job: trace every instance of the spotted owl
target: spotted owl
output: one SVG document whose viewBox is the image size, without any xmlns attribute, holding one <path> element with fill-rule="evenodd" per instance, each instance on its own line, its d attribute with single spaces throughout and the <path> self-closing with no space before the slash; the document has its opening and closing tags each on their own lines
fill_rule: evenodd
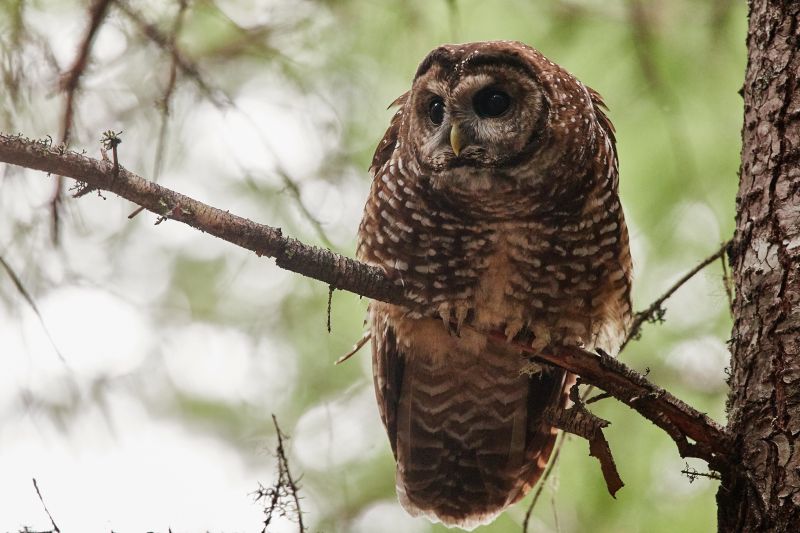
<svg viewBox="0 0 800 533">
<path fill-rule="evenodd" d="M 519 42 L 501 41 L 439 46 L 419 65 L 410 90 L 393 102 L 399 107 L 375 153 L 370 172 L 374 178 L 358 233 L 357 257 L 379 267 L 404 287 L 409 304 L 400 306 L 374 301 L 369 306 L 374 382 L 380 412 L 396 461 L 396 487 L 400 503 L 410 514 L 468 529 L 491 521 L 508 506 L 521 499 L 537 481 L 550 457 L 557 432 L 542 416 L 548 406 L 566 406 L 574 375 L 545 364 L 525 373 L 526 357 L 496 333 L 541 352 L 569 345 L 616 353 L 629 327 L 631 267 L 628 236 L 618 194 L 618 167 L 614 131 L 600 96 L 533 48 Z"/>
</svg>

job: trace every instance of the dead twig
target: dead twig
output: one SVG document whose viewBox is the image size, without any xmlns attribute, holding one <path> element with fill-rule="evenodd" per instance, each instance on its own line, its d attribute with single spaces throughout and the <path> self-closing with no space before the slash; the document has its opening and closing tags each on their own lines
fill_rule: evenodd
<svg viewBox="0 0 800 533">
<path fill-rule="evenodd" d="M 53 527 L 53 531 L 56 533 L 60 533 L 60 530 L 53 518 L 44 501 L 36 479 L 32 477 L 33 484 L 39 499 L 44 509 L 50 520 Z"/>
<path fill-rule="evenodd" d="M 321 223 L 308 208 L 303 201 L 301 195 L 299 187 L 292 177 L 283 168 L 279 166 L 276 172 L 283 182 L 284 186 L 291 194 L 302 214 L 311 224 L 320 240 L 324 245 L 330 249 L 334 248 Z"/>
<path fill-rule="evenodd" d="M 278 463 L 278 478 L 272 486 L 267 488 L 260 484 L 255 497 L 256 501 L 265 500 L 264 512 L 265 516 L 262 533 L 267 533 L 269 526 L 276 515 L 288 518 L 297 522 L 299 529 L 299 533 L 304 533 L 306 529 L 304 524 L 300 504 L 299 487 L 297 481 L 293 478 L 289 468 L 289 464 L 284 446 L 284 439 L 289 439 L 281 430 L 273 413 L 272 417 L 278 441 L 276 456 Z"/>
<path fill-rule="evenodd" d="M 35 314 L 47 338 L 60 360 L 66 364 L 66 361 L 55 342 L 34 299 L 21 280 L 15 271 L 4 258 L 1 254 L 0 257 L 0 264 L 9 276 L 17 290 Z"/>
<path fill-rule="evenodd" d="M 178 0 L 178 7 L 168 39 L 171 59 L 167 84 L 163 95 L 159 103 L 161 119 L 155 154 L 151 179 L 155 182 L 159 180 L 163 167 L 166 151 L 166 140 L 171 109 L 171 101 L 176 86 L 178 65 L 176 41 L 179 34 L 180 34 L 188 5 L 188 0 Z M 127 217 L 131 219 L 143 211 L 143 207 L 139 207 Z"/>
<path fill-rule="evenodd" d="M 232 105 L 229 97 L 206 81 L 199 68 L 194 62 L 184 55 L 171 38 L 145 19 L 144 15 L 130 6 L 126 0 L 114 0 L 115 6 L 129 18 L 144 36 L 160 48 L 170 53 L 178 69 L 198 87 L 203 95 L 217 107 L 223 108 Z"/>
<path fill-rule="evenodd" d="M 69 146 L 72 129 L 76 96 L 80 86 L 80 80 L 88 65 L 92 46 L 95 37 L 104 19 L 112 0 L 94 0 L 89 9 L 89 22 L 70 68 L 62 76 L 59 83 L 61 90 L 66 93 L 61 125 L 60 143 L 64 146 Z M 58 244 L 60 233 L 60 217 L 59 212 L 63 191 L 63 176 L 58 175 L 50 202 L 51 220 L 51 239 L 54 244 Z"/>
<path fill-rule="evenodd" d="M 733 280 L 728 269 L 728 253 L 727 253 L 720 256 L 720 261 L 723 273 L 723 284 L 727 299 L 728 307 L 732 317 L 734 312 L 733 284 Z M 730 240 L 729 244 L 733 242 Z"/>
<path fill-rule="evenodd" d="M 552 406 L 545 409 L 543 416 L 552 425 L 566 432 L 577 435 L 589 441 L 590 448 L 590 455 L 597 458 L 600 463 L 602 472 L 610 495 L 615 498 L 616 492 L 624 486 L 618 472 L 608 443 L 602 430 L 611 423 L 598 417 L 587 410 L 579 397 L 578 388 L 580 382 L 576 382 L 572 387 L 569 394 L 574 405 L 566 409 L 560 406 Z"/>
<path fill-rule="evenodd" d="M 689 480 L 690 484 L 697 480 L 698 478 L 703 477 L 716 480 L 720 480 L 722 479 L 720 474 L 715 472 L 701 472 L 692 467 L 686 461 L 685 468 L 680 472 L 686 475 Z"/>
<path fill-rule="evenodd" d="M 367 330 L 363 335 L 355 344 L 351 350 L 336 360 L 334 364 L 338 365 L 348 360 L 362 348 L 371 338 L 371 332 Z"/>
<path fill-rule="evenodd" d="M 333 294 L 335 289 L 331 286 L 329 286 L 328 298 L 327 305 L 327 319 L 326 323 L 327 327 L 327 331 L 330 335 L 332 329 L 331 328 L 331 320 L 332 302 Z"/>
<path fill-rule="evenodd" d="M 724 255 L 730 246 L 732 241 L 728 240 L 716 251 L 705 259 L 679 279 L 664 293 L 654 301 L 644 310 L 636 313 L 628 334 L 625 340 L 620 347 L 620 352 L 624 349 L 631 340 L 638 339 L 641 333 L 641 327 L 646 322 L 662 322 L 666 311 L 663 307 L 664 302 L 668 299 L 682 286 L 707 266 Z"/>
</svg>

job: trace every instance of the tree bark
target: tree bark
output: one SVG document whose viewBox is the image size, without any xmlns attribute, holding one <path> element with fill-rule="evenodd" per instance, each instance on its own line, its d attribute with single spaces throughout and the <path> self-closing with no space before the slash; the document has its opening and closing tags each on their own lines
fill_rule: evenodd
<svg viewBox="0 0 800 533">
<path fill-rule="evenodd" d="M 737 205 L 737 227 L 731 254 L 736 294 L 734 305 L 735 321 L 731 340 L 732 356 L 728 408 L 730 432 L 734 439 L 735 466 L 724 473 L 718 496 L 718 531 L 800 531 L 800 93 L 797 82 L 800 71 L 800 3 L 792 0 L 751 0 L 749 6 L 748 63 L 743 91 L 745 107 L 741 174 Z"/>
</svg>

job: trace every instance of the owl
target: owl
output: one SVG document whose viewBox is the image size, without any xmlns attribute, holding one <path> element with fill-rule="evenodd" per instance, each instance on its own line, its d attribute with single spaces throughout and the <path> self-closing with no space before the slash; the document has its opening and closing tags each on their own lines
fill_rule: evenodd
<svg viewBox="0 0 800 533">
<path fill-rule="evenodd" d="M 521 499 L 537 481 L 550 458 L 557 432 L 542 416 L 548 406 L 566 406 L 574 376 L 552 365 L 531 365 L 509 341 L 525 343 L 538 353 L 572 345 L 617 353 L 631 320 L 630 287 L 632 270 L 627 230 L 618 194 L 618 167 L 614 131 L 600 96 L 536 50 L 520 42 L 499 41 L 439 46 L 420 63 L 410 89 L 392 104 L 399 107 L 375 153 L 370 172 L 374 178 L 358 233 L 357 257 L 381 268 L 405 289 L 407 305 L 371 302 L 369 312 L 375 393 L 396 462 L 396 488 L 401 505 L 410 513 L 468 530 L 491 521 L 508 506 Z"/>
</svg>

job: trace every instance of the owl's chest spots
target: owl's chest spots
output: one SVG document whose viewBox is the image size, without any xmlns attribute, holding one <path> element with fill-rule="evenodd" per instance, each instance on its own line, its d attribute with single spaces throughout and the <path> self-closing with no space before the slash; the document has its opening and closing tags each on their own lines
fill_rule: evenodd
<svg viewBox="0 0 800 533">
<path fill-rule="evenodd" d="M 478 279 L 475 288 L 473 298 L 474 317 L 475 325 L 480 328 L 497 326 L 507 322 L 510 314 L 514 314 L 515 310 L 509 308 L 509 300 L 506 295 L 510 288 L 510 281 L 517 271 L 509 255 L 508 245 L 504 237 L 498 236 L 497 241 L 491 253 L 486 260 L 486 267 Z"/>
</svg>

